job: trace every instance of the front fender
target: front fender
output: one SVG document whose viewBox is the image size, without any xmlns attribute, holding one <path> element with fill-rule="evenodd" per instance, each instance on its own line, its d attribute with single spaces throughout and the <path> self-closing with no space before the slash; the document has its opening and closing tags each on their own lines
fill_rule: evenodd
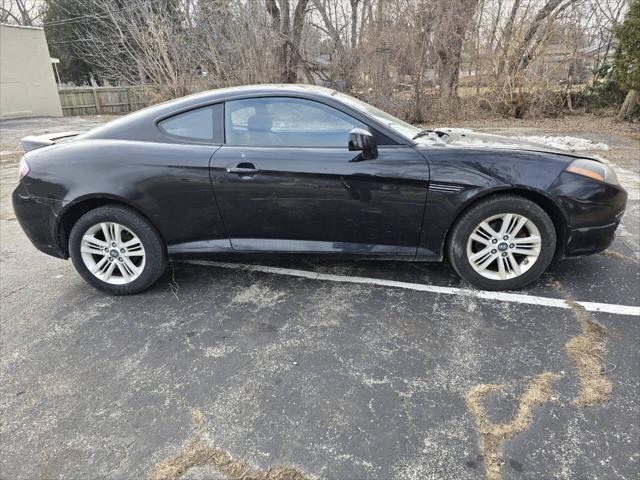
<svg viewBox="0 0 640 480">
<path fill-rule="evenodd" d="M 550 187 L 569 162 L 568 157 L 541 152 L 480 149 L 441 148 L 428 149 L 424 153 L 428 158 L 431 168 L 431 179 L 417 256 L 417 260 L 442 260 L 445 253 L 447 235 L 454 223 L 469 206 L 491 195 L 501 193 L 512 193 L 519 194 L 532 200 L 541 205 L 554 220 L 562 241 L 566 233 L 567 218 L 554 197 L 549 192 Z"/>
</svg>

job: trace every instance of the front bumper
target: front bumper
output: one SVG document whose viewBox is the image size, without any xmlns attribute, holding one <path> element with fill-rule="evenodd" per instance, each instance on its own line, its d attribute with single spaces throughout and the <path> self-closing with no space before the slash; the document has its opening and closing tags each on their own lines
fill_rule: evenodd
<svg viewBox="0 0 640 480">
<path fill-rule="evenodd" d="M 569 236 L 565 252 L 565 256 L 580 256 L 594 254 L 602 251 L 609 247 L 615 238 L 615 231 L 619 225 L 619 221 L 609 225 L 587 228 L 582 228 L 570 230 Z"/>
<path fill-rule="evenodd" d="M 606 249 L 615 240 L 615 234 L 625 210 L 627 201 L 627 193 L 622 187 L 611 185 L 570 173 L 564 172 L 558 178 L 551 190 L 558 200 L 559 205 L 566 217 L 567 228 L 565 241 L 564 256 L 580 256 L 598 253 Z"/>
<path fill-rule="evenodd" d="M 50 255 L 61 258 L 67 258 L 67 254 L 60 249 L 60 244 L 57 234 L 57 217 L 56 213 L 59 209 L 58 201 L 46 198 L 31 196 L 22 181 L 12 194 L 12 200 L 14 211 L 21 227 L 34 246 L 39 250 Z"/>
</svg>

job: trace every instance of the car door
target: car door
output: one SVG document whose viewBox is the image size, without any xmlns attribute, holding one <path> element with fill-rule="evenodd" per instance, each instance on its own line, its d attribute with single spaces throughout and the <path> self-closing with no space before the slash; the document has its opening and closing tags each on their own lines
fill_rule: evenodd
<svg viewBox="0 0 640 480">
<path fill-rule="evenodd" d="M 210 169 L 215 195 L 234 250 L 245 251 L 355 253 L 415 257 L 425 205 L 428 181 L 428 165 L 423 156 L 410 146 L 394 144 L 379 133 L 378 158 L 359 162 L 359 152 L 348 151 L 348 135 L 353 128 L 370 128 L 364 123 L 330 106 L 308 99 L 288 97 L 265 97 L 227 101 L 225 105 L 225 143 L 211 158 Z"/>
</svg>

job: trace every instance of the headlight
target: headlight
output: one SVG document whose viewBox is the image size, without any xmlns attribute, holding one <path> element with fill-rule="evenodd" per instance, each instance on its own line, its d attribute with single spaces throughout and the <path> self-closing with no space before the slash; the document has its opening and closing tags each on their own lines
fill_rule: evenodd
<svg viewBox="0 0 640 480">
<path fill-rule="evenodd" d="M 23 156 L 20 161 L 19 165 L 18 178 L 19 182 L 23 178 L 28 175 L 30 171 L 30 167 L 26 160 L 25 156 Z"/>
<path fill-rule="evenodd" d="M 586 159 L 577 159 L 569 165 L 569 167 L 565 170 L 568 172 L 587 177 L 613 185 L 619 185 L 619 181 L 615 172 L 612 167 L 594 160 Z"/>
</svg>

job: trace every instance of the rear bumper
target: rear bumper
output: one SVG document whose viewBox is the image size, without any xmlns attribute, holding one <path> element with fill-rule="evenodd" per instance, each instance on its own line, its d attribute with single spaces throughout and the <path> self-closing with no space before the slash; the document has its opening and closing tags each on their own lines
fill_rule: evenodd
<svg viewBox="0 0 640 480">
<path fill-rule="evenodd" d="M 27 236 L 34 246 L 39 250 L 47 254 L 60 258 L 67 258 L 67 254 L 60 249 L 59 239 L 57 237 L 57 217 L 56 213 L 59 202 L 51 199 L 31 196 L 22 182 L 13 192 L 12 197 L 13 208 L 20 225 Z"/>
</svg>

